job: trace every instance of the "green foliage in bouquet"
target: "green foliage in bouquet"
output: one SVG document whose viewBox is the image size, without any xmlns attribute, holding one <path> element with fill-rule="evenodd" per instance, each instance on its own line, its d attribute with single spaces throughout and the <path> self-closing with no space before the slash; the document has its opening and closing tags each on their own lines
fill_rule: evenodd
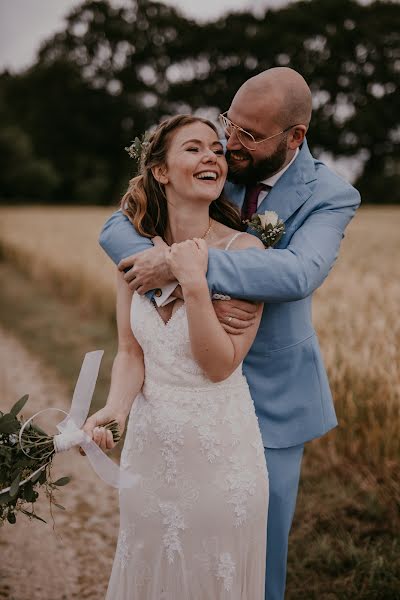
<svg viewBox="0 0 400 600">
<path fill-rule="evenodd" d="M 54 441 L 54 436 L 50 436 L 31 421 L 24 430 L 21 437 L 23 451 L 19 442 L 20 431 L 24 423 L 18 416 L 30 396 L 26 394 L 17 401 L 8 413 L 0 412 L 0 526 L 7 522 L 13 525 L 16 521 L 16 512 L 20 511 L 31 519 L 33 518 L 47 522 L 34 512 L 34 505 L 39 495 L 39 488 L 43 489 L 50 502 L 50 507 L 54 505 L 61 509 L 65 510 L 63 506 L 54 501 L 54 491 L 57 487 L 66 485 L 70 481 L 70 477 L 62 477 L 53 482 L 51 478 L 51 472 L 52 460 L 55 454 Z M 115 443 L 120 439 L 117 422 L 112 422 L 105 426 L 112 431 Z M 31 510 L 26 509 L 31 503 Z"/>
<path fill-rule="evenodd" d="M 49 436 L 36 425 L 31 422 L 24 432 L 22 439 L 29 447 L 25 450 L 30 456 L 26 455 L 22 450 L 19 443 L 19 433 L 24 421 L 18 415 L 30 396 L 26 394 L 16 402 L 9 412 L 5 414 L 0 411 L 0 490 L 9 489 L 0 493 L 0 526 L 6 521 L 11 524 L 16 523 L 16 512 L 19 511 L 30 517 L 46 522 L 42 518 L 35 514 L 33 505 L 39 496 L 38 488 L 43 486 L 46 494 L 51 502 L 61 508 L 54 500 L 54 489 L 70 482 L 70 477 L 64 477 L 53 482 L 50 475 L 50 470 L 53 454 L 50 447 L 53 443 L 53 438 Z M 25 510 L 28 504 L 32 505 L 31 511 Z"/>
</svg>

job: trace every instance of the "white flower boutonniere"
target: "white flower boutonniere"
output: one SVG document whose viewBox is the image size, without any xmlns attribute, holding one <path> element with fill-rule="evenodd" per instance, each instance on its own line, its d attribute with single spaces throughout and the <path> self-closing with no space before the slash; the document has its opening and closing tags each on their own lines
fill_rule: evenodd
<svg viewBox="0 0 400 600">
<path fill-rule="evenodd" d="M 242 221 L 253 229 L 258 232 L 260 238 L 266 248 L 274 246 L 281 238 L 285 231 L 285 225 L 283 221 L 279 219 L 279 217 L 277 213 L 273 211 L 265 211 L 264 214 L 253 214 L 250 220 Z"/>
</svg>

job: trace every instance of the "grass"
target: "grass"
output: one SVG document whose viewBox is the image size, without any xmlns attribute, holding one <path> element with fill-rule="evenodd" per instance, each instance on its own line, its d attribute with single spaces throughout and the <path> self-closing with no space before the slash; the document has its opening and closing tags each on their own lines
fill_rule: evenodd
<svg viewBox="0 0 400 600">
<path fill-rule="evenodd" d="M 8 329 L 19 338 L 27 348 L 57 370 L 60 376 L 67 384 L 72 395 L 85 353 L 93 350 L 105 349 L 93 399 L 92 411 L 105 404 L 108 392 L 111 368 L 117 347 L 116 327 L 106 319 L 99 317 L 97 313 L 82 305 L 65 301 L 44 291 L 42 287 L 22 274 L 10 263 L 3 261 L 0 265 L 0 280 L 7 283 L 0 295 L 0 318 L 2 326 Z M 18 399 L 7 399 L 10 405 Z"/>
<path fill-rule="evenodd" d="M 400 277 L 398 262 L 400 239 L 398 232 L 399 210 L 395 208 L 362 208 L 350 225 L 335 268 L 315 296 L 313 313 L 335 400 L 340 426 L 323 438 L 307 444 L 289 555 L 287 600 L 320 599 L 400 600 L 400 437 L 398 433 L 400 422 L 399 333 Z M 73 388 L 84 352 L 99 348 L 106 349 L 95 397 L 97 407 L 105 402 L 116 343 L 114 319 L 114 267 L 97 245 L 97 237 L 102 224 L 114 209 L 21 207 L 1 209 L 0 246 L 3 256 L 0 271 L 1 281 L 7 283 L 0 299 L 0 320 L 48 363 L 55 366 Z"/>
<path fill-rule="evenodd" d="M 4 260 L 8 261 L 47 291 L 68 302 L 78 302 L 82 305 L 86 305 L 113 320 L 115 300 L 115 277 L 116 267 L 107 257 L 98 244 L 98 236 L 104 222 L 115 209 L 84 207 L 19 206 L 0 209 L 0 252 Z"/>
</svg>

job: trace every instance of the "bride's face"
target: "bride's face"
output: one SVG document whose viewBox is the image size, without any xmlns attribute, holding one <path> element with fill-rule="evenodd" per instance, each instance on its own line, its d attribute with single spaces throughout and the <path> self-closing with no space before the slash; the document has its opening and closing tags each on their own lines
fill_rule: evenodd
<svg viewBox="0 0 400 600">
<path fill-rule="evenodd" d="M 185 200 L 191 199 L 199 201 L 203 200 L 209 203 L 218 198 L 222 191 L 227 176 L 227 165 L 224 155 L 223 148 L 215 132 L 206 124 L 199 122 L 184 126 L 177 130 L 171 139 L 167 154 L 166 164 L 162 170 L 164 179 L 162 181 L 168 198 L 181 198 Z"/>
</svg>

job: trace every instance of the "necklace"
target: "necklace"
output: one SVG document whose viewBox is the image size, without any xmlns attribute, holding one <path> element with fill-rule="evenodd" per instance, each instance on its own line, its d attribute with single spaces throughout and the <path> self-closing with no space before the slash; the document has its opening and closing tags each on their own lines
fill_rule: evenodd
<svg viewBox="0 0 400 600">
<path fill-rule="evenodd" d="M 200 239 L 205 239 L 211 230 L 212 228 L 213 223 L 211 217 L 209 219 L 209 226 L 206 232 L 205 233 Z"/>
<path fill-rule="evenodd" d="M 213 221 L 211 217 L 209 217 L 209 226 L 205 233 L 198 239 L 205 239 L 207 237 L 211 230 L 213 226 Z"/>
</svg>

